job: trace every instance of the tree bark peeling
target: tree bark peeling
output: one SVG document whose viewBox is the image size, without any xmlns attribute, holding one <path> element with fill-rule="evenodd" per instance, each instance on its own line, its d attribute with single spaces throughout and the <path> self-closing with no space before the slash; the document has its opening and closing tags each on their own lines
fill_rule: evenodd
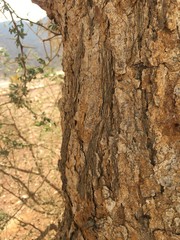
<svg viewBox="0 0 180 240">
<path fill-rule="evenodd" d="M 32 0 L 47 11 L 48 15 L 56 20 L 62 33 L 64 53 L 63 58 L 63 65 L 65 73 L 65 83 L 62 104 L 62 119 L 63 139 L 61 151 L 61 159 L 59 163 L 62 179 L 66 208 L 63 221 L 57 239 L 84 239 L 91 240 L 96 239 L 129 240 L 153 240 L 178 240 L 180 233 L 180 182 L 179 141 L 180 134 L 179 119 L 180 102 L 179 61 L 179 48 L 178 43 L 180 26 L 178 20 L 178 1 L 158 1 L 148 0 L 120 1 L 90 0 L 84 1 Z"/>
</svg>

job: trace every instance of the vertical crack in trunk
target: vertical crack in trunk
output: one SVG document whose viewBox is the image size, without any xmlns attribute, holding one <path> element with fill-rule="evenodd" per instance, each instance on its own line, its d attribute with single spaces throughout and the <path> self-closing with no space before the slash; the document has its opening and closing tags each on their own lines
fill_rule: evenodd
<svg viewBox="0 0 180 240">
<path fill-rule="evenodd" d="M 179 129 L 178 119 L 179 93 L 178 34 L 177 17 L 178 10 L 177 3 L 169 0 L 165 1 L 148 0 L 140 1 L 98 1 L 94 0 L 80 1 L 37 0 L 56 20 L 63 29 L 64 58 L 63 63 L 66 74 L 62 116 L 63 136 L 61 156 L 59 163 L 62 178 L 66 204 L 66 209 L 59 239 L 84 239 L 88 240 L 103 239 L 141 240 L 148 239 L 162 240 L 178 239 L 180 222 L 179 213 L 179 161 L 177 161 Z M 53 9 L 48 9 L 50 5 Z"/>
</svg>

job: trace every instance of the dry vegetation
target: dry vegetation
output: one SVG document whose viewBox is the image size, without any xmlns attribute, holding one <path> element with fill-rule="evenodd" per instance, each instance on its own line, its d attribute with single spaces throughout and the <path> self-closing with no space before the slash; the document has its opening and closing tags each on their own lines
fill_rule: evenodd
<svg viewBox="0 0 180 240">
<path fill-rule="evenodd" d="M 57 168 L 57 163 L 59 156 L 59 152 L 61 141 L 60 117 L 59 112 L 57 107 L 57 103 L 61 93 L 61 85 L 62 79 L 58 78 L 58 80 L 52 81 L 46 79 L 40 80 L 35 80 L 28 95 L 31 107 L 29 110 L 25 108 L 18 109 L 16 106 L 9 102 L 8 95 L 8 90 L 1 90 L 0 99 L 0 191 L 0 240 L 26 240 L 54 239 L 57 230 L 57 226 L 63 212 L 63 204 L 61 196 L 61 185 L 59 172 Z"/>
</svg>

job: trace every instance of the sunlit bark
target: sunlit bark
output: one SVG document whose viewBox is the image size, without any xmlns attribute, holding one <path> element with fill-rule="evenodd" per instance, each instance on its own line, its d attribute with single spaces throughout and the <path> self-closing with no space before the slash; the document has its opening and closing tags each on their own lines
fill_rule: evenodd
<svg viewBox="0 0 180 240">
<path fill-rule="evenodd" d="M 63 59 L 63 65 L 66 77 L 63 98 L 61 102 L 63 137 L 59 166 L 61 172 L 66 208 L 58 239 L 94 239 L 123 240 L 127 239 L 140 240 L 170 240 L 178 240 L 180 235 L 180 163 L 178 156 L 180 130 L 179 123 L 180 84 L 179 79 L 179 59 L 178 39 L 179 35 L 178 16 L 178 1 L 155 1 L 151 0 L 137 1 L 77 0 L 59 1 L 32 0 L 46 10 L 50 17 L 55 19 L 62 33 L 64 54 Z"/>
</svg>

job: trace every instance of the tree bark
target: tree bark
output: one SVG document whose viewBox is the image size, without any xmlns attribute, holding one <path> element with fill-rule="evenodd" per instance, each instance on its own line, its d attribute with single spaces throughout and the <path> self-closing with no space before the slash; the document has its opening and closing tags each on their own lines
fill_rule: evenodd
<svg viewBox="0 0 180 240">
<path fill-rule="evenodd" d="M 61 173 L 66 208 L 63 221 L 57 239 L 114 240 L 180 240 L 180 180 L 179 141 L 180 133 L 179 116 L 180 100 L 179 63 L 179 46 L 180 24 L 178 20 L 178 1 L 162 0 L 134 0 L 130 1 L 108 0 L 60 0 L 32 0 L 46 10 L 49 16 L 54 19 L 59 26 L 63 40 L 63 66 L 65 73 L 65 84 L 61 103 L 63 138 L 59 165 Z"/>
</svg>

